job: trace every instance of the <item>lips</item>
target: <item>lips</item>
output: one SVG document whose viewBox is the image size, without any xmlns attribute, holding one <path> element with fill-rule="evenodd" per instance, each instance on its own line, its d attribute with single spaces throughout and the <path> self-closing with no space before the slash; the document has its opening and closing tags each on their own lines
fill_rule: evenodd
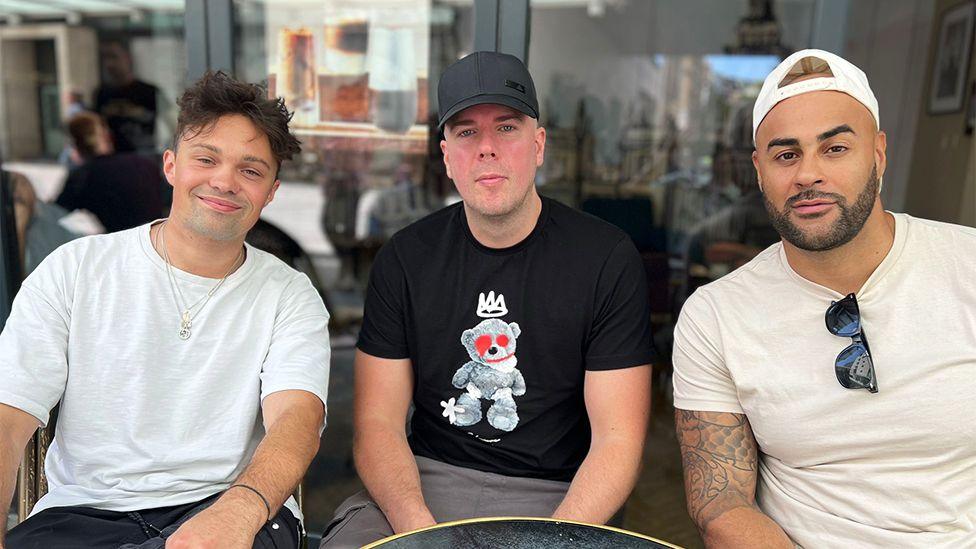
<svg viewBox="0 0 976 549">
<path fill-rule="evenodd" d="M 217 211 L 224 213 L 230 213 L 241 209 L 241 206 L 232 202 L 220 199 L 210 196 L 198 196 L 199 199 L 207 206 Z"/>
<path fill-rule="evenodd" d="M 834 206 L 836 202 L 825 200 L 808 200 L 804 201 L 799 201 L 793 204 L 792 207 L 799 215 L 815 215 L 825 212 Z"/>
<path fill-rule="evenodd" d="M 489 173 L 480 176 L 476 178 L 476 182 L 480 184 L 489 186 L 496 185 L 502 182 L 506 178 L 503 175 L 495 173 Z"/>
<path fill-rule="evenodd" d="M 506 356 L 495 359 L 491 359 L 485 358 L 484 361 L 492 364 L 502 362 L 508 359 L 511 355 L 506 355 Z"/>
</svg>

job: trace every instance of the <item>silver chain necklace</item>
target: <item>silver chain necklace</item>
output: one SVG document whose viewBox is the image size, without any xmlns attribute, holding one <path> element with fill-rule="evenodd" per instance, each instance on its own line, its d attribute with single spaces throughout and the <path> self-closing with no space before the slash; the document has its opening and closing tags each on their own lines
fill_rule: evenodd
<svg viewBox="0 0 976 549">
<path fill-rule="evenodd" d="M 202 297 L 193 304 L 183 307 L 186 300 L 176 280 L 165 244 L 165 237 L 163 232 L 166 222 L 165 220 L 159 227 L 153 243 L 154 247 L 161 250 L 164 261 L 166 265 L 167 273 L 172 293 L 180 319 L 180 329 L 178 333 L 180 339 L 187 340 L 191 335 L 192 320 L 202 311 L 213 295 L 221 286 L 239 262 L 244 254 L 244 246 L 228 270 L 218 282 Z M 191 311 L 199 305 L 195 313 Z M 158 246 L 156 240 L 158 238 Z"/>
</svg>

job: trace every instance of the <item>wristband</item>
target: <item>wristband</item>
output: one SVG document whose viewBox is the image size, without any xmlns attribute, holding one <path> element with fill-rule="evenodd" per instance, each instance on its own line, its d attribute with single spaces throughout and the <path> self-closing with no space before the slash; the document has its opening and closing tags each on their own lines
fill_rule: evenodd
<svg viewBox="0 0 976 549">
<path fill-rule="evenodd" d="M 256 489 L 248 485 L 244 484 L 234 484 L 225 490 L 225 492 L 233 488 L 237 487 L 244 488 L 251 491 L 257 495 L 265 506 L 268 514 L 268 518 L 267 521 L 270 522 L 272 518 L 270 506 L 268 500 Z"/>
</svg>

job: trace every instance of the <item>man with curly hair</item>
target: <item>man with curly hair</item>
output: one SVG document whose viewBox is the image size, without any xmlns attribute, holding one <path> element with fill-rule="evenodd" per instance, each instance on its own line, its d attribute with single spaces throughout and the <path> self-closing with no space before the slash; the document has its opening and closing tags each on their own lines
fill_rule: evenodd
<svg viewBox="0 0 976 549">
<path fill-rule="evenodd" d="M 49 488 L 25 522 L 10 531 L 6 548 L 114 547 L 295 547 L 300 537 L 300 512 L 290 496 L 316 452 L 324 422 L 329 366 L 328 312 L 308 279 L 272 256 L 244 243 L 245 235 L 277 192 L 279 166 L 301 149 L 287 128 L 290 116 L 281 100 L 269 100 L 262 88 L 237 81 L 222 73 L 209 73 L 183 94 L 175 144 L 164 156 L 164 173 L 174 192 L 171 217 L 117 233 L 79 239 L 56 250 L 23 283 L 0 340 L 0 499 L 9 503 L 22 450 L 36 427 L 48 424 L 52 408 L 60 403 L 55 437 L 45 462 Z"/>
</svg>

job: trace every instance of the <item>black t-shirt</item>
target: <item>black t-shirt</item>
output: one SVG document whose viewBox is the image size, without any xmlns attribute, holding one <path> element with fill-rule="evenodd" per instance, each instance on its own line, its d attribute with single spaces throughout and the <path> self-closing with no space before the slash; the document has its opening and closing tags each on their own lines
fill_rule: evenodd
<svg viewBox="0 0 976 549">
<path fill-rule="evenodd" d="M 155 136 L 155 129 L 157 110 L 157 89 L 154 85 L 136 80 L 126 85 L 120 86 L 103 86 L 97 90 L 95 98 L 95 109 L 105 120 L 112 133 L 116 152 L 151 152 L 156 149 Z"/>
<path fill-rule="evenodd" d="M 397 233 L 379 252 L 371 273 L 358 348 L 380 358 L 411 359 L 415 378 L 410 443 L 413 453 L 459 466 L 512 476 L 570 481 L 587 453 L 591 434 L 583 397 L 584 371 L 627 368 L 649 363 L 653 357 L 646 278 L 641 259 L 629 238 L 615 226 L 543 197 L 541 214 L 533 232 L 519 244 L 502 250 L 482 246 L 470 233 L 461 203 L 436 212 Z"/>
<path fill-rule="evenodd" d="M 67 210 L 86 209 L 96 216 L 108 232 L 114 232 L 138 226 L 163 217 L 165 212 L 165 205 L 163 197 L 164 183 L 158 164 L 154 161 L 133 153 L 119 153 L 92 158 L 84 164 L 71 170 L 56 203 Z"/>
</svg>

